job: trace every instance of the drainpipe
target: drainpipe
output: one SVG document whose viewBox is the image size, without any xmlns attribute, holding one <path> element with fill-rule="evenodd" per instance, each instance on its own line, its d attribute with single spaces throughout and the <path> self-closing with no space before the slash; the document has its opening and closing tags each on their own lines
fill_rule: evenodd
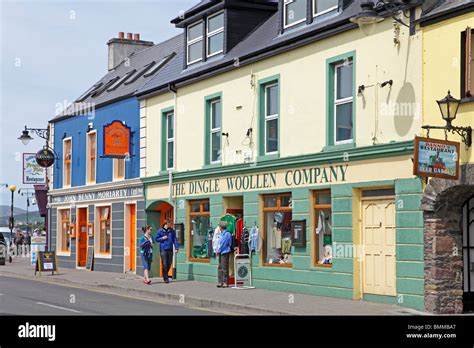
<svg viewBox="0 0 474 348">
<path fill-rule="evenodd" d="M 175 85 L 169 83 L 168 90 L 169 92 L 173 93 L 174 97 L 173 130 L 173 168 L 169 172 L 169 201 L 173 203 L 173 226 L 175 225 L 177 217 L 177 199 L 175 196 L 173 199 L 173 174 L 176 170 L 177 166 L 177 89 Z M 176 250 L 173 244 L 173 262 L 172 275 L 172 279 L 177 279 L 177 263 Z"/>
</svg>

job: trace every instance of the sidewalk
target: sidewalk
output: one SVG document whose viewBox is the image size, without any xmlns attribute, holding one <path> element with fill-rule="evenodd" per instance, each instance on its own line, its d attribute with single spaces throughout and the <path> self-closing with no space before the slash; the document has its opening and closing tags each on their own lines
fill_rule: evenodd
<svg viewBox="0 0 474 348">
<path fill-rule="evenodd" d="M 127 295 L 132 297 L 149 299 L 170 304 L 197 307 L 227 314 L 268 315 L 410 315 L 423 313 L 394 305 L 361 301 L 356 301 L 300 294 L 294 293 L 294 303 L 289 302 L 290 293 L 258 289 L 246 290 L 220 289 L 211 283 L 195 281 L 173 281 L 168 284 L 164 284 L 161 279 L 153 279 L 152 285 L 144 285 L 140 277 L 133 274 L 123 274 L 60 268 L 58 274 L 53 276 L 49 273 L 43 273 L 34 277 L 34 266 L 29 265 L 29 259 L 15 258 L 12 264 L 7 262 L 5 266 L 0 266 L 0 276 L 12 276 L 65 285 L 91 290 Z"/>
</svg>

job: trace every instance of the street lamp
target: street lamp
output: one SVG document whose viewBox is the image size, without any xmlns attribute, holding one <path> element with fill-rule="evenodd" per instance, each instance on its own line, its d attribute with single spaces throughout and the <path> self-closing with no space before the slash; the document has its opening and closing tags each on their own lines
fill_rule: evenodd
<svg viewBox="0 0 474 348">
<path fill-rule="evenodd" d="M 449 132 L 458 134 L 462 139 L 463 143 L 468 147 L 472 146 L 472 126 L 464 127 L 453 126 L 452 123 L 456 118 L 457 114 L 461 101 L 455 98 L 451 94 L 449 90 L 446 97 L 440 100 L 437 100 L 437 103 L 440 109 L 441 115 L 446 124 L 445 126 L 435 126 L 425 125 L 421 127 L 427 130 L 427 135 L 429 138 L 429 131 L 432 129 L 441 129 L 445 131 L 445 133 Z"/>
<path fill-rule="evenodd" d="M 384 17 L 379 16 L 375 9 L 375 4 L 371 1 L 366 1 L 361 4 L 361 11 L 355 16 L 349 19 L 350 21 L 357 24 L 362 32 L 367 36 L 373 33 L 375 29 L 376 24 L 384 20 Z"/>
<path fill-rule="evenodd" d="M 30 130 L 36 134 L 41 138 L 46 140 L 46 146 L 48 146 L 49 142 L 50 133 L 49 128 L 44 128 L 46 129 L 40 128 L 28 128 L 26 125 L 25 128 L 22 132 L 21 136 L 17 139 L 21 140 L 24 145 L 26 145 L 33 139 L 29 134 Z"/>
<path fill-rule="evenodd" d="M 33 138 L 29 135 L 29 131 L 25 129 L 26 130 L 22 131 L 22 135 L 17 139 L 21 140 L 24 145 L 27 145 Z"/>
<path fill-rule="evenodd" d="M 13 241 L 13 237 L 14 219 L 14 193 L 16 190 L 16 186 L 12 185 L 14 186 L 9 186 L 9 190 L 11 191 L 11 206 L 10 225 L 10 249 L 11 251 Z M 12 260 L 11 253 L 10 254 L 9 261 L 11 264 Z"/>
</svg>

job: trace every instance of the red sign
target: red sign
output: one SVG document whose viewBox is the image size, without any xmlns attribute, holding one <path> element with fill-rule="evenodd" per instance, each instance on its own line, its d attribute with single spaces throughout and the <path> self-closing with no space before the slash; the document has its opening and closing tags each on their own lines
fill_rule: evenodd
<svg viewBox="0 0 474 348">
<path fill-rule="evenodd" d="M 126 126 L 120 121 L 114 121 L 110 124 L 104 126 L 104 150 L 103 155 L 106 157 L 125 157 L 130 156 L 130 128 Z"/>
</svg>

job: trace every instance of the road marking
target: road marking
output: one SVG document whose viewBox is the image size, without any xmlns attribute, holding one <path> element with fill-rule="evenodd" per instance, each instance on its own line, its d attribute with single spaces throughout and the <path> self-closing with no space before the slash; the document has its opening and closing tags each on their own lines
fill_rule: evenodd
<svg viewBox="0 0 474 348">
<path fill-rule="evenodd" d="M 73 312 L 76 313 L 82 313 L 79 311 L 75 310 L 64 307 L 57 306 L 41 302 L 36 302 L 37 304 L 54 308 L 59 309 L 60 309 Z"/>
</svg>

